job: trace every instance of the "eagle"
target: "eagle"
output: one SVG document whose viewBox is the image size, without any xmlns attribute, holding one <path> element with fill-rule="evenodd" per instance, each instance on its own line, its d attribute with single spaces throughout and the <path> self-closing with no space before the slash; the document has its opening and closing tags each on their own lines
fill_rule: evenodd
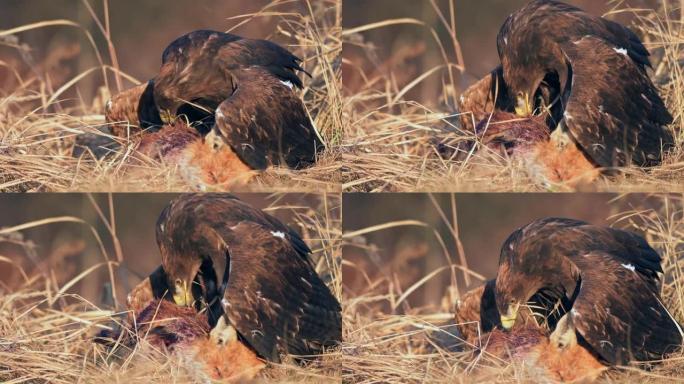
<svg viewBox="0 0 684 384">
<path fill-rule="evenodd" d="M 646 71 L 650 66 L 649 53 L 635 34 L 627 28 L 615 22 L 589 14 L 578 8 L 555 0 L 534 0 L 507 18 L 497 35 L 497 48 L 501 64 L 485 77 L 463 93 L 458 106 L 462 113 L 461 121 L 465 128 L 472 127 L 495 110 L 514 112 L 520 117 L 527 117 L 535 113 L 544 114 L 550 130 L 558 130 L 596 167 L 608 168 L 632 165 L 648 167 L 660 164 L 663 156 L 674 144 L 672 134 L 667 127 L 673 120 Z"/>
<path fill-rule="evenodd" d="M 136 310 L 151 298 L 161 298 L 171 300 L 180 306 L 197 307 L 202 302 L 206 309 L 209 323 L 212 328 L 211 337 L 218 344 L 239 340 L 249 346 L 263 359 L 279 363 L 282 353 L 303 356 L 320 354 L 324 348 L 335 346 L 341 341 L 341 308 L 338 301 L 315 271 L 309 256 L 311 250 L 296 232 L 275 218 L 231 195 L 223 194 L 186 194 L 171 202 L 162 212 L 156 225 L 156 236 L 162 259 L 161 264 L 142 285 L 129 296 L 129 305 Z"/>
<path fill-rule="evenodd" d="M 665 306 L 659 294 L 661 267 L 661 257 L 641 236 L 627 231 L 592 225 L 582 221 L 562 218 L 545 218 L 533 222 L 513 232 L 503 244 L 493 291 L 496 309 L 500 317 L 498 323 L 505 329 L 511 329 L 518 322 L 520 310 L 530 299 L 540 294 L 561 300 L 561 305 L 551 304 L 557 300 L 536 300 L 535 306 L 553 312 L 556 319 L 551 326 L 550 342 L 561 349 L 579 344 L 585 346 L 609 365 L 624 365 L 631 361 L 646 361 L 659 360 L 682 345 L 682 328 Z"/>
<path fill-rule="evenodd" d="M 120 136 L 144 131 L 163 129 L 179 118 L 183 118 L 203 136 L 212 133 L 216 138 L 203 150 L 219 152 L 224 145 L 237 155 L 241 161 L 252 169 L 260 170 L 280 165 L 295 169 L 311 166 L 324 146 L 302 102 L 294 91 L 304 85 L 296 73 L 306 71 L 300 66 L 301 60 L 284 48 L 270 41 L 244 38 L 236 35 L 208 30 L 200 30 L 183 35 L 171 43 L 163 52 L 161 69 L 154 78 L 145 83 L 122 92 L 111 99 L 105 107 L 105 117 L 115 135 Z"/>
</svg>

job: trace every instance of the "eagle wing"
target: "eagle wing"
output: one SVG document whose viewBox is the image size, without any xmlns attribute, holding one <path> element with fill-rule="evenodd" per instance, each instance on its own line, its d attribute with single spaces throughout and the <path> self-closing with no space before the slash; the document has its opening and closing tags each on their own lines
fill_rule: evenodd
<svg viewBox="0 0 684 384">
<path fill-rule="evenodd" d="M 291 168 L 301 168 L 315 162 L 317 153 L 324 147 L 308 115 L 302 102 L 292 89 L 292 83 L 281 79 L 261 67 L 253 66 L 239 71 L 235 80 L 235 89 L 231 96 L 220 105 L 216 112 L 216 131 L 239 157 L 244 162 L 255 169 L 264 169 L 271 165 L 286 165 Z"/>
<path fill-rule="evenodd" d="M 580 268 L 581 284 L 579 293 L 569 314 L 576 330 L 589 345 L 604 359 L 612 364 L 625 364 L 631 360 L 646 361 L 662 358 L 664 354 L 671 352 L 682 344 L 682 329 L 665 307 L 658 295 L 657 278 L 653 276 L 653 271 L 627 261 L 619 255 L 601 251 L 593 251 L 571 259 Z"/>
<path fill-rule="evenodd" d="M 671 148 L 673 144 L 673 137 L 665 126 L 673 121 L 671 116 L 650 80 L 645 73 L 627 54 L 626 49 L 610 46 L 603 40 L 593 37 L 585 37 L 575 42 L 563 45 L 563 51 L 570 68 L 568 80 L 563 91 L 563 100 L 565 109 L 563 122 L 574 139 L 585 153 L 597 164 L 604 167 L 623 166 L 633 163 L 642 166 L 655 165 L 661 161 L 663 152 Z"/>
<path fill-rule="evenodd" d="M 323 346 L 329 347 L 341 340 L 341 309 L 338 302 L 305 258 L 289 240 L 292 235 L 274 231 L 254 222 L 242 222 L 232 229 L 233 234 L 241 239 L 239 245 L 229 247 L 229 274 L 222 304 L 229 321 L 243 338 L 262 356 L 272 361 L 279 361 L 279 354 L 311 355 L 319 352 Z"/>
<path fill-rule="evenodd" d="M 188 102 L 197 105 L 189 112 L 203 116 L 202 110 L 212 111 L 232 93 L 234 87 L 230 73 L 251 66 L 259 66 L 275 76 L 289 82 L 298 87 L 302 88 L 302 83 L 297 75 L 297 71 L 305 72 L 299 64 L 301 60 L 284 48 L 272 42 L 265 40 L 248 39 L 222 32 L 206 30 L 200 30 L 183 35 L 171 43 L 165 50 L 162 56 L 162 65 L 159 73 L 155 80 L 154 98 L 160 107 L 164 107 L 168 103 L 176 103 L 187 106 Z"/>
<path fill-rule="evenodd" d="M 243 38 L 236 35 L 209 30 L 198 30 L 182 36 L 173 41 L 164 51 L 162 57 L 162 66 L 169 64 L 176 67 L 176 73 L 181 73 L 188 70 L 188 66 L 201 64 L 194 62 L 199 58 L 210 61 L 215 59 L 229 69 L 238 65 L 247 66 L 258 65 L 266 68 L 275 75 L 291 82 L 298 87 L 302 88 L 302 82 L 296 74 L 297 71 L 306 72 L 300 65 L 301 60 L 286 49 L 275 43 L 265 40 Z"/>
<path fill-rule="evenodd" d="M 544 31 L 545 36 L 559 43 L 563 43 L 589 35 L 598 36 L 614 45 L 625 48 L 631 59 L 643 70 L 650 65 L 650 54 L 636 34 L 621 24 L 588 13 L 573 5 L 551 0 L 534 0 L 509 16 L 502 25 L 497 36 L 497 49 L 500 59 L 504 56 L 507 43 L 515 41 L 514 35 L 526 35 L 531 36 L 532 31 Z"/>
</svg>

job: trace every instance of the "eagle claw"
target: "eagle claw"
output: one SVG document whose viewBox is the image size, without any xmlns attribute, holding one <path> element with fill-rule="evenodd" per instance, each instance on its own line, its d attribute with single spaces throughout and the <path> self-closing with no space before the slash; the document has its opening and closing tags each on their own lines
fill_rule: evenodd
<svg viewBox="0 0 684 384">
<path fill-rule="evenodd" d="M 574 326 L 573 326 L 571 317 L 570 316 L 570 312 L 562 317 L 559 321 L 550 337 L 550 341 L 551 345 L 557 348 L 562 349 L 568 348 L 573 346 L 577 344 L 577 338 Z"/>
<path fill-rule="evenodd" d="M 219 345 L 226 345 L 235 341 L 237 341 L 237 333 L 234 327 L 226 323 L 224 315 L 218 321 L 215 327 L 211 330 L 210 335 L 210 340 Z"/>
</svg>

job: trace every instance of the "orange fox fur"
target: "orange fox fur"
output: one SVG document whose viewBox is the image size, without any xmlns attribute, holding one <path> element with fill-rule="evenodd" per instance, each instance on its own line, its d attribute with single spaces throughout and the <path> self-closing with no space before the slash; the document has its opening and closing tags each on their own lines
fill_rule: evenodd
<svg viewBox="0 0 684 384">
<path fill-rule="evenodd" d="M 551 183 L 563 183 L 572 187 L 593 182 L 599 177 L 599 170 L 589 161 L 581 150 L 572 142 L 561 148 L 552 141 L 545 141 L 537 144 L 532 150 L 531 157 L 535 163 L 541 165 L 543 174 L 541 176 Z"/>
<path fill-rule="evenodd" d="M 484 145 L 498 152 L 505 152 L 513 158 L 522 159 L 531 176 L 547 184 L 564 184 L 570 187 L 575 187 L 595 181 L 600 175 L 599 170 L 591 163 L 580 149 L 569 138 L 565 138 L 566 134 L 558 134 L 567 143 L 559 143 L 553 138 L 558 132 L 551 134 L 547 126 L 543 116 L 532 116 L 528 118 L 520 118 L 509 112 L 497 111 L 477 125 L 477 131 L 481 138 Z"/>
<path fill-rule="evenodd" d="M 251 168 L 241 160 L 229 146 L 224 144 L 218 145 L 213 145 L 210 139 L 204 138 L 193 128 L 186 125 L 184 121 L 179 119 L 174 124 L 166 126 L 156 132 L 144 134 L 137 150 L 149 157 L 161 159 L 171 164 L 178 164 L 182 175 L 186 181 L 196 185 L 209 186 L 217 185 L 222 186 L 247 183 L 253 174 Z"/>
<path fill-rule="evenodd" d="M 484 337 L 486 341 L 484 351 L 503 359 L 509 359 L 522 362 L 527 366 L 535 370 L 539 370 L 544 377 L 557 382 L 591 382 L 597 379 L 601 373 L 607 369 L 596 357 L 581 345 L 577 344 L 561 349 L 551 344 L 543 330 L 534 324 L 515 328 L 509 332 L 496 329 Z"/>
<path fill-rule="evenodd" d="M 215 380 L 226 380 L 230 382 L 242 382 L 253 379 L 266 365 L 264 361 L 258 358 L 255 352 L 239 341 L 232 341 L 225 345 L 218 345 L 208 337 L 210 329 L 205 315 L 197 313 L 192 307 L 180 307 L 167 300 L 152 299 L 142 306 L 143 301 L 151 297 L 151 288 L 148 281 L 143 281 L 129 295 L 129 307 L 136 319 L 137 331 L 140 337 L 145 337 L 150 343 L 159 347 L 164 347 L 173 352 L 187 354 L 193 363 L 200 368 L 203 373 Z"/>
<path fill-rule="evenodd" d="M 213 380 L 228 380 L 232 382 L 240 382 L 253 379 L 259 371 L 265 367 L 265 363 L 257 357 L 253 351 L 240 342 L 236 341 L 220 346 L 208 339 L 199 339 L 193 343 L 192 348 L 198 360 L 203 362 L 205 370 Z"/>
</svg>

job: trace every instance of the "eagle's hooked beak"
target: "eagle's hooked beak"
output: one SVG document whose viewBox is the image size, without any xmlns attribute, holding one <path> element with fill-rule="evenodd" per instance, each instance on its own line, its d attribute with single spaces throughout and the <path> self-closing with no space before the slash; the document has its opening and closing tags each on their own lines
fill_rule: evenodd
<svg viewBox="0 0 684 384">
<path fill-rule="evenodd" d="M 160 117 L 163 123 L 166 124 L 171 124 L 175 121 L 175 117 L 169 110 L 163 109 L 164 110 L 160 110 Z"/>
<path fill-rule="evenodd" d="M 176 280 L 175 285 L 175 291 L 173 297 L 174 301 L 177 305 L 187 307 L 192 306 L 193 302 L 193 298 L 188 285 L 186 281 Z"/>
<path fill-rule="evenodd" d="M 532 115 L 533 111 L 529 93 L 519 93 L 516 99 L 516 104 L 515 111 L 517 116 L 522 117 L 528 117 Z"/>
<path fill-rule="evenodd" d="M 508 306 L 506 314 L 501 315 L 500 319 L 502 326 L 505 330 L 510 330 L 514 325 L 516 321 L 520 304 L 518 303 L 513 303 Z"/>
</svg>

